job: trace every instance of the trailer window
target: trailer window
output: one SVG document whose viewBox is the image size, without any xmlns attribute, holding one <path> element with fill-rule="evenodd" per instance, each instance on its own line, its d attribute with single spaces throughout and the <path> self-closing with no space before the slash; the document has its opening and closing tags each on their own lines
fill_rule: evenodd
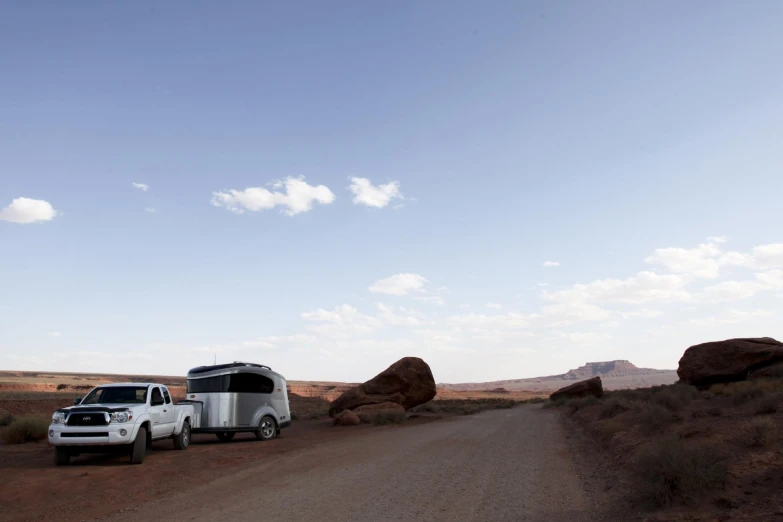
<svg viewBox="0 0 783 522">
<path fill-rule="evenodd" d="M 187 393 L 204 393 L 227 392 L 227 376 L 215 376 L 217 377 L 212 377 L 197 379 L 188 379 L 187 384 Z"/>
<path fill-rule="evenodd" d="M 262 375 L 253 373 L 236 373 L 230 375 L 228 391 L 238 393 L 263 393 L 267 394 L 272 392 L 274 388 L 274 384 L 272 380 Z"/>
</svg>

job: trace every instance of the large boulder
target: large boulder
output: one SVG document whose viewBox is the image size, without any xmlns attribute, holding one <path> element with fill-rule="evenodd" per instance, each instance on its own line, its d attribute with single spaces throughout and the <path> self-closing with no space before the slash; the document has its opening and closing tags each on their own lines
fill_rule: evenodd
<svg viewBox="0 0 783 522">
<path fill-rule="evenodd" d="M 396 403 L 406 410 L 427 402 L 434 398 L 436 394 L 436 385 L 430 367 L 422 359 L 414 357 L 406 357 L 396 362 L 375 377 L 360 385 L 345 391 L 335 400 L 330 405 L 329 414 L 331 418 L 343 410 L 353 410 L 361 406 L 388 403 Z"/>
<path fill-rule="evenodd" d="M 371 404 L 360 406 L 352 410 L 347 410 L 357 415 L 362 422 L 371 423 L 380 414 L 386 415 L 390 417 L 395 417 L 404 418 L 406 411 L 401 405 L 393 402 L 386 402 L 378 404 Z"/>
<path fill-rule="evenodd" d="M 550 400 L 577 398 L 591 396 L 602 397 L 603 393 L 602 382 L 600 376 L 598 376 L 581 381 L 562 388 L 556 391 L 550 395 Z"/>
<path fill-rule="evenodd" d="M 682 382 L 692 385 L 702 387 L 718 383 L 741 381 L 753 376 L 763 376 L 765 369 L 783 361 L 783 344 L 772 338 L 743 338 L 704 343 L 690 347 L 684 353 L 679 362 L 677 373 Z"/>
<path fill-rule="evenodd" d="M 349 410 L 345 410 L 334 416 L 333 425 L 338 426 L 356 426 L 361 424 L 361 420 L 358 415 L 353 412 Z"/>
</svg>

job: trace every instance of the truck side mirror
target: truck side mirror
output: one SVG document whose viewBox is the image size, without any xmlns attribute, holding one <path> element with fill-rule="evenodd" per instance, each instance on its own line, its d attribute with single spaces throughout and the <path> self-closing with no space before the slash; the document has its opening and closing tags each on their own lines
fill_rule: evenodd
<svg viewBox="0 0 783 522">
<path fill-rule="evenodd" d="M 82 399 L 77 397 L 78 398 L 74 398 L 73 403 L 75 405 L 79 405 L 81 403 Z"/>
<path fill-rule="evenodd" d="M 164 401 L 161 397 L 160 399 L 152 399 L 151 402 L 151 406 L 159 406 L 164 404 Z"/>
</svg>

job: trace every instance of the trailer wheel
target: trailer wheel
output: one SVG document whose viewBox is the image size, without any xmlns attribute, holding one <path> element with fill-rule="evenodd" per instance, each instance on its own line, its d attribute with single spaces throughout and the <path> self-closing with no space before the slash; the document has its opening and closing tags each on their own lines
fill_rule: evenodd
<svg viewBox="0 0 783 522">
<path fill-rule="evenodd" d="M 277 433 L 277 426 L 275 421 L 272 417 L 267 415 L 262 418 L 259 424 L 259 428 L 256 432 L 256 439 L 264 441 L 269 440 L 275 437 Z"/>
<path fill-rule="evenodd" d="M 218 432 L 220 433 L 216 433 L 217 438 L 222 442 L 228 442 L 232 440 L 234 438 L 235 434 L 234 432 Z"/>
<path fill-rule="evenodd" d="M 174 448 L 177 450 L 184 450 L 188 447 L 190 440 L 190 424 L 186 419 L 183 423 L 182 429 L 179 434 L 174 437 Z"/>
<path fill-rule="evenodd" d="M 64 448 L 59 447 L 55 447 L 54 460 L 56 466 L 61 466 L 68 465 L 70 462 L 71 454 Z"/>
<path fill-rule="evenodd" d="M 140 427 L 137 434 L 136 438 L 132 444 L 131 442 L 131 447 L 130 460 L 131 464 L 141 464 L 144 460 L 147 447 L 147 431 L 146 427 Z"/>
</svg>

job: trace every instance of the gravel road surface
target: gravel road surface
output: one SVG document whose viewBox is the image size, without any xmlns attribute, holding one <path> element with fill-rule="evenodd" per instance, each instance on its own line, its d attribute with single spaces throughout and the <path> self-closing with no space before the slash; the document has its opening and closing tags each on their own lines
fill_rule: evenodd
<svg viewBox="0 0 783 522">
<path fill-rule="evenodd" d="M 189 484 L 188 489 L 171 497 L 114 516 L 108 520 L 155 520 L 234 521 L 257 520 L 336 521 L 496 521 L 575 522 L 595 520 L 590 499 L 581 485 L 557 415 L 534 406 L 523 406 L 510 410 L 500 410 L 419 425 L 379 427 L 357 436 L 330 441 L 286 454 L 273 456 L 230 476 L 224 476 L 208 483 Z"/>
</svg>

